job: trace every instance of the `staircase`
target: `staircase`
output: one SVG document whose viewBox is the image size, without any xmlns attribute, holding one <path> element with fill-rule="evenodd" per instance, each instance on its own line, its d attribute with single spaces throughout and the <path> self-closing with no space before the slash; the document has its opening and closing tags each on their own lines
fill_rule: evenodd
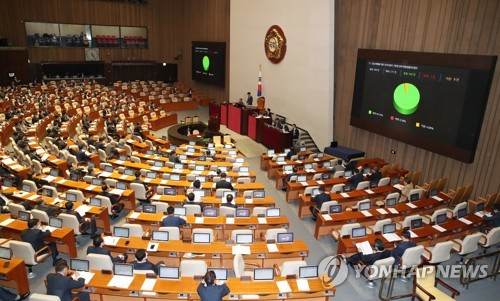
<svg viewBox="0 0 500 301">
<path fill-rule="evenodd" d="M 309 133 L 301 128 L 299 128 L 300 130 L 300 140 L 301 146 L 304 146 L 309 150 L 316 153 L 321 152 L 318 148 L 316 144 L 312 138 Z"/>
</svg>

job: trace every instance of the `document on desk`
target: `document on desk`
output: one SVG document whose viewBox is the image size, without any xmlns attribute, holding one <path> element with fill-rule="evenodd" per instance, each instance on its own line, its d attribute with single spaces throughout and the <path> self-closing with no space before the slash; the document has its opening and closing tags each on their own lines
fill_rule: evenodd
<svg viewBox="0 0 500 301">
<path fill-rule="evenodd" d="M 151 198 L 151 199 L 156 200 L 160 200 L 162 196 L 162 195 L 157 194 L 152 197 Z"/>
<path fill-rule="evenodd" d="M 56 205 L 62 201 L 62 200 L 57 197 L 56 197 L 51 204 L 54 205 Z"/>
<path fill-rule="evenodd" d="M 404 186 L 400 184 L 397 184 L 393 185 L 393 187 L 399 190 L 401 190 L 405 187 Z"/>
<path fill-rule="evenodd" d="M 81 216 L 85 216 L 85 214 L 93 207 L 91 206 L 86 205 L 82 205 L 78 207 L 75 211 L 77 211 Z"/>
<path fill-rule="evenodd" d="M 310 291 L 310 287 L 308 281 L 308 279 L 296 279 L 297 287 L 299 291 Z"/>
<path fill-rule="evenodd" d="M 399 213 L 396 209 L 392 208 L 386 208 L 388 209 L 390 213 L 395 214 L 399 214 Z"/>
<path fill-rule="evenodd" d="M 111 280 L 107 285 L 109 287 L 114 287 L 127 289 L 130 285 L 134 279 L 134 277 L 132 276 L 128 276 L 114 275 Z"/>
<path fill-rule="evenodd" d="M 365 217 L 370 217 L 373 215 L 367 210 L 364 210 L 360 211 Z"/>
<path fill-rule="evenodd" d="M 157 252 L 159 247 L 159 243 L 149 242 L 147 248 L 148 251 L 153 252 Z"/>
<path fill-rule="evenodd" d="M 306 186 L 309 184 L 306 182 L 300 182 L 301 185 Z"/>
<path fill-rule="evenodd" d="M 169 180 L 161 180 L 160 183 L 160 185 L 167 185 L 168 181 Z"/>
<path fill-rule="evenodd" d="M 240 299 L 245 300 L 252 300 L 259 299 L 260 297 L 259 295 L 255 294 L 244 294 L 239 296 L 242 298 Z"/>
<path fill-rule="evenodd" d="M 472 221 L 469 220 L 465 218 L 461 218 L 458 220 L 468 225 L 472 224 Z"/>
<path fill-rule="evenodd" d="M 152 291 L 156 283 L 157 279 L 145 279 L 141 287 L 141 291 Z"/>
<path fill-rule="evenodd" d="M 116 245 L 120 238 L 118 237 L 108 236 L 104 236 L 103 239 L 105 245 L 114 246 Z"/>
<path fill-rule="evenodd" d="M 7 218 L 7 219 L 1 222 L 0 225 L 1 226 L 3 227 L 8 225 L 14 221 L 15 221 L 15 219 L 9 218 Z"/>
<path fill-rule="evenodd" d="M 267 224 L 267 219 L 264 217 L 259 217 L 258 219 L 258 223 L 261 224 Z"/>
<path fill-rule="evenodd" d="M 59 184 L 64 184 L 67 180 L 63 178 L 58 181 L 56 182 Z"/>
<path fill-rule="evenodd" d="M 303 162 L 299 160 L 294 161 L 299 164 L 302 164 Z"/>
<path fill-rule="evenodd" d="M 122 160 L 115 160 L 115 162 L 114 163 L 119 165 L 123 165 L 121 164 L 126 163 Z"/>
<path fill-rule="evenodd" d="M 400 236 L 399 236 L 395 233 L 385 233 L 387 234 L 383 234 L 383 236 L 386 240 L 390 242 L 399 241 L 401 240 Z"/>
<path fill-rule="evenodd" d="M 447 230 L 439 225 L 433 225 L 432 227 L 437 230 L 441 232 L 445 232 Z"/>
<path fill-rule="evenodd" d="M 140 213 L 141 212 L 134 212 L 127 218 L 132 219 L 137 219 L 139 217 Z"/>
<path fill-rule="evenodd" d="M 247 255 L 251 254 L 250 246 L 234 245 L 236 246 L 232 246 L 232 254 L 234 255 L 238 254 Z"/>
<path fill-rule="evenodd" d="M 278 244 L 267 244 L 268 251 L 271 253 L 276 252 L 278 252 L 279 251 L 277 245 Z"/>
<path fill-rule="evenodd" d="M 161 170 L 162 167 L 154 166 L 153 166 L 149 169 L 154 170 L 156 171 Z"/>
<path fill-rule="evenodd" d="M 85 284 L 88 284 L 93 277 L 95 273 L 89 272 L 78 272 L 79 276 L 79 278 L 84 278 L 85 280 Z"/>
<path fill-rule="evenodd" d="M 326 221 L 331 221 L 332 219 L 332 217 L 328 214 L 322 214 L 322 218 Z"/>
<path fill-rule="evenodd" d="M 123 194 L 124 190 L 113 188 L 115 189 L 110 190 L 111 195 L 112 194 L 119 195 L 121 196 Z"/>
<path fill-rule="evenodd" d="M 413 209 L 417 208 L 417 206 L 412 203 L 406 203 L 407 206 Z"/>
<path fill-rule="evenodd" d="M 33 201 L 39 198 L 40 196 L 36 194 L 33 195 L 29 197 L 28 196 L 28 200 Z"/>
<path fill-rule="evenodd" d="M 247 199 L 245 199 L 245 203 L 248 204 L 253 204 L 253 199 L 249 198 Z"/>
<path fill-rule="evenodd" d="M 291 289 L 287 281 L 285 280 L 283 281 L 277 281 L 276 284 L 278 288 L 280 293 L 287 293 L 291 292 Z"/>
<path fill-rule="evenodd" d="M 280 165 L 284 165 L 288 163 L 286 162 L 282 162 L 284 161 L 280 162 L 275 162 Z"/>
<path fill-rule="evenodd" d="M 45 231 L 48 231 L 53 232 L 58 229 L 60 229 L 55 227 L 49 226 L 45 226 Z"/>
<path fill-rule="evenodd" d="M 42 179 L 48 182 L 52 182 L 57 178 L 49 175 L 42 178 Z"/>
<path fill-rule="evenodd" d="M 480 211 L 479 212 L 475 212 L 474 214 L 479 217 L 482 218 L 485 216 L 484 212 Z"/>
<path fill-rule="evenodd" d="M 343 193 L 340 193 L 342 197 L 347 198 L 349 198 L 350 197 L 348 193 L 347 193 L 341 192 Z"/>
<path fill-rule="evenodd" d="M 363 255 L 368 255 L 373 254 L 373 250 L 369 242 L 367 241 L 363 241 L 363 242 L 355 244 L 359 252 L 363 253 Z"/>
<path fill-rule="evenodd" d="M 101 172 L 99 175 L 99 177 L 102 177 L 107 178 L 111 176 L 111 173 L 109 172 L 103 171 L 105 172 Z"/>
<path fill-rule="evenodd" d="M 203 224 L 204 222 L 204 218 L 202 217 L 196 217 L 195 219 L 195 223 L 198 224 Z"/>
<path fill-rule="evenodd" d="M 370 189 L 366 189 L 365 192 L 369 194 L 374 194 L 375 192 Z"/>
<path fill-rule="evenodd" d="M 414 231 L 409 230 L 411 237 L 412 238 L 418 238 L 418 235 L 413 232 Z"/>
<path fill-rule="evenodd" d="M 324 185 L 324 183 L 321 179 L 320 181 L 316 181 L 317 184 L 320 185 Z"/>
<path fill-rule="evenodd" d="M 234 224 L 234 217 L 227 217 L 226 220 L 226 224 Z"/>
<path fill-rule="evenodd" d="M 443 201 L 443 199 L 437 196 L 433 196 L 432 198 L 438 201 Z"/>
<path fill-rule="evenodd" d="M 384 215 L 389 213 L 384 209 L 382 208 L 377 208 L 379 209 L 376 209 L 379 213 Z"/>
<path fill-rule="evenodd" d="M 4 160 L 2 160 L 2 163 L 5 165 L 9 165 L 14 163 L 15 161 L 10 158 Z"/>
</svg>

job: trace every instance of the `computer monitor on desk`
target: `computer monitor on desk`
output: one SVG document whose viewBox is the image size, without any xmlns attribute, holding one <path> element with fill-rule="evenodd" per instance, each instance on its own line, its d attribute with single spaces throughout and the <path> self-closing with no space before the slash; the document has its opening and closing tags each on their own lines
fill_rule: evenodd
<svg viewBox="0 0 500 301">
<path fill-rule="evenodd" d="M 284 233 L 278 233 L 277 236 L 277 243 L 292 243 L 294 240 L 294 236 L 293 232 L 288 232 Z"/>
<path fill-rule="evenodd" d="M 169 241 L 169 233 L 170 232 L 166 231 L 153 230 L 152 233 L 152 240 L 157 241 Z"/>
<path fill-rule="evenodd" d="M 182 207 L 175 207 L 174 210 L 174 215 L 181 216 L 186 216 L 186 208 Z"/>
<path fill-rule="evenodd" d="M 74 193 L 66 193 L 66 200 L 70 202 L 76 202 L 77 198 L 76 194 Z"/>
<path fill-rule="evenodd" d="M 160 279 L 168 279 L 177 280 L 180 278 L 179 267 L 163 266 L 159 266 L 159 272 L 158 274 Z"/>
<path fill-rule="evenodd" d="M 436 224 L 441 224 L 446 222 L 447 220 L 447 214 L 445 213 L 441 214 L 440 214 L 436 216 Z"/>
<path fill-rule="evenodd" d="M 89 201 L 91 206 L 101 207 L 102 201 L 101 199 L 95 197 L 91 197 Z"/>
<path fill-rule="evenodd" d="M 30 212 L 24 211 L 19 211 L 18 214 L 17 218 L 22 221 L 25 221 L 26 222 L 30 220 L 31 216 Z"/>
<path fill-rule="evenodd" d="M 124 227 L 120 227 L 116 226 L 113 229 L 113 235 L 114 237 L 129 238 L 129 228 Z"/>
<path fill-rule="evenodd" d="M 133 265 L 131 264 L 127 264 L 115 263 L 113 268 L 114 272 L 114 275 L 124 276 L 128 276 L 132 277 L 133 275 Z"/>
<path fill-rule="evenodd" d="M 416 218 L 418 219 L 411 220 L 410 225 L 410 229 L 418 229 L 423 227 L 423 222 L 422 218 Z"/>
<path fill-rule="evenodd" d="M 164 193 L 162 194 L 166 195 L 175 196 L 176 194 L 176 189 L 174 188 L 166 187 L 168 188 L 164 188 Z"/>
<path fill-rule="evenodd" d="M 389 224 L 383 225 L 382 232 L 384 234 L 386 234 L 395 233 L 397 228 L 396 229 L 396 224 L 394 223 Z"/>
<path fill-rule="evenodd" d="M 254 191 L 253 191 L 252 195 L 254 199 L 266 198 L 265 197 L 265 190 L 256 190 Z"/>
<path fill-rule="evenodd" d="M 124 170 L 124 175 L 131 176 L 135 175 L 134 174 L 134 170 L 132 169 L 128 169 L 128 168 Z"/>
<path fill-rule="evenodd" d="M 273 281 L 274 279 L 274 268 L 258 268 L 254 269 L 254 281 Z"/>
<path fill-rule="evenodd" d="M 397 198 L 389 198 L 387 199 L 386 200 L 386 204 L 385 202 L 386 207 L 392 207 L 396 205 L 397 203 Z"/>
<path fill-rule="evenodd" d="M 88 260 L 76 259 L 70 259 L 70 269 L 73 271 L 78 271 L 89 272 L 89 262 Z"/>
<path fill-rule="evenodd" d="M 366 235 L 366 227 L 357 227 L 352 229 L 351 237 L 354 238 L 358 238 L 367 236 Z"/>
<path fill-rule="evenodd" d="M 299 267 L 299 278 L 307 279 L 308 278 L 318 278 L 318 266 L 302 266 L 304 267 Z"/>
<path fill-rule="evenodd" d="M 116 189 L 121 190 L 126 190 L 127 188 L 127 186 L 125 182 L 117 182 L 116 185 Z"/>
<path fill-rule="evenodd" d="M 152 214 L 156 213 L 156 205 L 146 204 L 144 204 L 143 207 L 143 212 L 146 213 L 152 213 Z"/>
<path fill-rule="evenodd" d="M 253 243 L 253 234 L 236 234 L 236 244 L 244 244 L 249 245 Z"/>
<path fill-rule="evenodd" d="M 269 208 L 267 209 L 266 210 L 266 217 L 280 217 L 280 208 Z"/>
<path fill-rule="evenodd" d="M 206 217 L 216 217 L 218 216 L 218 212 L 217 208 L 211 207 L 205 207 L 203 210 L 203 216 Z"/>
<path fill-rule="evenodd" d="M 459 209 L 457 213 L 457 218 L 462 218 L 466 216 L 467 214 L 467 208 L 461 208 L 463 209 Z"/>
<path fill-rule="evenodd" d="M 329 213 L 332 214 L 338 214 L 342 213 L 342 205 L 330 205 L 329 208 Z"/>
<path fill-rule="evenodd" d="M 12 257 L 12 250 L 10 248 L 2 247 L 0 245 L 0 258 L 4 259 L 5 260 L 10 260 Z"/>
<path fill-rule="evenodd" d="M 211 242 L 211 237 L 210 233 L 193 233 L 193 243 L 200 243 L 207 244 Z"/>
<path fill-rule="evenodd" d="M 235 215 L 236 217 L 241 218 L 246 218 L 250 217 L 250 209 L 248 208 L 236 208 Z"/>
</svg>

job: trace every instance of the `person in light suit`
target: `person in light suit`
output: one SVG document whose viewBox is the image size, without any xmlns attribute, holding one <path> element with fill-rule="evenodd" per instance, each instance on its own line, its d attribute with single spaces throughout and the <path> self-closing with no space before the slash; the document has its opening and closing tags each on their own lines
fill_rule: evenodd
<svg viewBox="0 0 500 301">
<path fill-rule="evenodd" d="M 197 291 L 201 301 L 221 301 L 223 297 L 230 293 L 230 289 L 226 284 L 221 282 L 216 279 L 216 275 L 214 271 L 208 271 L 204 277 L 204 281 L 199 284 Z"/>
</svg>

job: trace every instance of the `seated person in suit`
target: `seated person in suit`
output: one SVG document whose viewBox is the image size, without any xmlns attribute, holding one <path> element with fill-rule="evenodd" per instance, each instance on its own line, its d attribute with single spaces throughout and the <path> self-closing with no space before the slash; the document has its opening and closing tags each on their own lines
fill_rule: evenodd
<svg viewBox="0 0 500 301">
<path fill-rule="evenodd" d="M 35 209 L 46 212 L 49 217 L 54 217 L 57 215 L 57 211 L 59 211 L 59 207 L 48 205 L 45 203 L 43 199 L 40 199 L 35 202 L 36 205 L 34 209 Z"/>
<path fill-rule="evenodd" d="M 229 294 L 230 290 L 226 284 L 221 282 L 216 279 L 216 275 L 214 271 L 208 271 L 205 275 L 203 281 L 198 285 L 197 292 L 200 297 L 200 301 L 221 301 L 223 297 Z"/>
<path fill-rule="evenodd" d="M 268 109 L 263 113 L 263 117 L 267 117 L 272 118 L 272 113 L 270 108 L 266 108 Z"/>
<path fill-rule="evenodd" d="M 402 235 L 401 233 L 402 242 L 397 243 L 396 242 L 395 247 L 391 252 L 391 257 L 392 255 L 395 259 L 394 265 L 399 265 L 401 256 L 403 255 L 406 249 L 417 246 L 415 242 L 410 241 L 411 235 L 409 231 L 410 230 L 403 230 Z"/>
<path fill-rule="evenodd" d="M 345 169 L 343 164 L 343 160 L 341 159 L 339 159 L 334 161 L 334 164 L 328 169 L 335 172 L 340 171 L 344 171 Z"/>
<path fill-rule="evenodd" d="M 298 175 L 298 169 L 295 165 L 292 169 L 292 173 L 289 174 L 281 180 L 283 181 L 282 185 L 284 187 L 280 188 L 283 190 L 281 191 L 286 191 L 287 187 L 287 183 L 290 182 L 291 178 Z"/>
<path fill-rule="evenodd" d="M 58 296 L 61 301 L 71 301 L 73 298 L 78 297 L 80 301 L 90 301 L 90 297 L 88 292 L 81 292 L 74 294 L 71 290 L 80 288 L 85 285 L 85 279 L 78 276 L 80 275 L 75 271 L 69 276 L 69 269 L 66 260 L 58 260 L 55 266 L 55 273 L 49 273 L 46 278 L 47 294 L 48 295 Z"/>
<path fill-rule="evenodd" d="M 227 202 L 226 203 L 222 203 L 221 206 L 232 207 L 230 208 L 234 208 L 238 207 L 233 203 L 233 195 L 229 194 L 226 197 Z"/>
<path fill-rule="evenodd" d="M 201 182 L 198 180 L 196 180 L 192 182 L 191 187 L 195 189 L 201 189 Z"/>
<path fill-rule="evenodd" d="M 187 194 L 187 200 L 182 203 L 182 206 L 187 205 L 199 205 L 202 212 L 204 206 L 200 199 L 200 201 L 199 202 L 195 202 L 195 194 L 191 192 Z"/>
<path fill-rule="evenodd" d="M 116 219 L 114 218 L 118 217 L 124 206 L 124 204 L 120 202 L 120 198 L 110 193 L 109 192 L 109 188 L 107 184 L 104 184 L 101 186 L 102 192 L 98 194 L 109 198 L 112 205 L 112 212 L 111 219 Z"/>
<path fill-rule="evenodd" d="M 142 127 L 140 122 L 139 123 L 138 121 L 134 127 L 133 134 L 142 138 L 143 139 L 145 138 L 144 134 L 142 132 Z"/>
<path fill-rule="evenodd" d="M 156 274 L 158 274 L 158 268 L 159 266 L 164 264 L 164 262 L 162 261 L 158 262 L 156 265 L 148 261 L 147 257 L 148 255 L 145 249 L 139 249 L 135 252 L 135 256 L 136 260 L 132 261 L 131 263 L 133 266 L 134 270 L 151 270 Z"/>
<path fill-rule="evenodd" d="M 141 203 L 145 202 L 149 203 L 150 201 L 151 196 L 154 194 L 154 191 L 152 187 L 147 185 L 140 179 L 141 173 L 138 169 L 136 172 L 135 170 L 135 176 L 136 178 L 130 182 L 133 183 L 141 184 L 144 186 L 146 199 L 136 199 Z"/>
<path fill-rule="evenodd" d="M 378 183 L 382 177 L 382 173 L 379 171 L 379 167 L 377 166 L 375 166 L 372 170 L 372 172 L 371 173 L 367 175 L 367 177 L 370 181 L 378 184 Z"/>
<path fill-rule="evenodd" d="M 498 227 L 500 227 L 500 204 L 496 203 L 493 207 L 491 216 L 490 214 L 484 216 L 483 219 L 485 222 L 485 226 L 481 227 L 481 231 L 484 233 L 488 233 L 492 229 Z"/>
<path fill-rule="evenodd" d="M 181 217 L 177 216 L 174 214 L 175 210 L 174 207 L 170 206 L 167 209 L 167 215 L 162 221 L 162 226 L 167 227 L 178 227 L 178 228 L 183 225 L 186 224 L 186 220 Z"/>
<path fill-rule="evenodd" d="M 362 175 L 357 168 L 354 168 L 353 171 L 353 175 L 346 180 L 351 184 L 351 185 L 355 190 L 357 186 L 357 185 L 364 180 Z"/>
<path fill-rule="evenodd" d="M 47 245 L 50 248 L 53 261 L 54 266 L 59 258 L 57 258 L 59 254 L 55 242 L 46 243 L 44 239 L 51 236 L 51 232 L 45 229 L 45 226 L 42 226 L 40 221 L 37 219 L 30 219 L 28 222 L 28 229 L 24 229 L 21 233 L 21 237 L 22 241 L 30 243 L 35 251 L 35 253 Z"/>
<path fill-rule="evenodd" d="M 88 246 L 86 254 L 95 254 L 108 255 L 114 263 L 124 263 L 128 260 L 128 256 L 126 253 L 118 255 L 117 257 L 112 257 L 110 251 L 106 249 L 103 248 L 104 244 L 104 239 L 100 236 L 95 236 L 93 239 L 93 246 Z"/>
<path fill-rule="evenodd" d="M 175 163 L 173 164 L 177 163 L 181 163 L 178 156 L 174 153 L 176 152 L 172 153 L 169 157 L 169 161 Z"/>
<path fill-rule="evenodd" d="M 96 222 L 96 221 L 87 217 L 83 218 L 80 214 L 80 213 L 74 210 L 73 209 L 73 202 L 69 201 L 65 203 L 65 211 L 64 213 L 72 215 L 76 217 L 80 225 L 80 230 L 82 233 L 87 231 L 90 229 L 91 233 L 90 234 L 94 237 L 97 231 Z"/>
<path fill-rule="evenodd" d="M 103 136 L 101 136 L 95 147 L 96 149 L 100 149 L 104 151 L 105 151 L 106 147 L 105 142 L 106 138 Z"/>
<path fill-rule="evenodd" d="M 75 154 L 76 158 L 79 163 L 82 162 L 87 162 L 91 160 L 90 156 L 88 156 L 83 148 L 84 147 L 79 146 L 78 149 Z"/>
<path fill-rule="evenodd" d="M 310 210 L 313 216 L 313 219 L 316 219 L 318 212 L 317 210 L 321 210 L 321 208 L 322 204 L 331 200 L 330 194 L 325 192 L 325 187 L 321 185 L 318 189 L 320 193 L 310 199 L 310 200 L 316 204 L 316 209 L 314 206 L 310 206 Z"/>
<path fill-rule="evenodd" d="M 216 185 L 216 189 L 222 188 L 227 189 L 234 190 L 234 189 L 231 183 L 226 180 L 227 174 L 224 172 L 223 171 L 220 175 L 221 180 L 217 182 Z"/>
<path fill-rule="evenodd" d="M 405 177 L 403 181 L 404 181 L 404 186 L 401 191 L 401 196 L 399 201 L 402 202 L 404 202 L 408 200 L 410 191 L 414 188 L 413 184 L 410 178 L 406 177 Z"/>
<path fill-rule="evenodd" d="M 391 256 L 391 250 L 385 250 L 385 246 L 383 241 L 381 239 L 377 238 L 374 243 L 374 254 L 365 255 L 360 252 L 356 253 L 348 258 L 347 259 L 347 263 L 352 267 L 359 263 L 368 266 L 372 265 L 378 260 L 387 258 Z"/>
<path fill-rule="evenodd" d="M 352 161 L 348 162 L 344 162 L 343 165 L 345 171 L 353 171 L 358 168 L 355 166 L 357 165 L 356 161 Z"/>
<path fill-rule="evenodd" d="M 279 120 L 279 124 L 278 128 L 281 129 L 284 133 L 288 133 L 289 132 L 289 128 L 288 127 L 284 121 Z"/>
</svg>

